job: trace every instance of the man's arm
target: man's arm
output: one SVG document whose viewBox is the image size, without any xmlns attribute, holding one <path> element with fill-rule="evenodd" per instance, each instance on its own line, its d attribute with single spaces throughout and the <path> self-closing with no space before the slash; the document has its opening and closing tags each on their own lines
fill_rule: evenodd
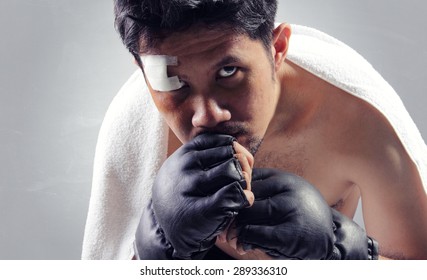
<svg viewBox="0 0 427 280">
<path fill-rule="evenodd" d="M 409 259 L 427 259 L 427 197 L 415 164 L 409 157 L 401 143 L 390 126 L 383 120 L 379 119 L 371 114 L 366 114 L 365 118 L 361 120 L 364 128 L 359 135 L 360 139 L 352 139 L 358 143 L 350 168 L 355 176 L 353 179 L 361 190 L 364 220 L 367 233 L 378 241 L 380 245 L 380 254 L 386 258 Z"/>
</svg>

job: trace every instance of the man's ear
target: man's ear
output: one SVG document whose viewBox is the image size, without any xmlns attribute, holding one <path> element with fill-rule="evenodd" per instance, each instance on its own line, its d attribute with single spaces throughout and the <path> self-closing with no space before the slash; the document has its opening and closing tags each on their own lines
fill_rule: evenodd
<svg viewBox="0 0 427 280">
<path fill-rule="evenodd" d="M 141 60 L 139 55 L 132 52 L 133 59 L 133 63 L 137 66 L 142 69 L 142 65 Z"/>
<path fill-rule="evenodd" d="M 137 66 L 142 69 L 142 65 L 140 64 L 140 60 L 139 62 L 135 56 L 133 59 L 133 63 Z"/>
<path fill-rule="evenodd" d="M 276 72 L 280 68 L 284 61 L 286 56 L 289 44 L 289 40 L 291 35 L 291 28 L 290 24 L 286 23 L 282 23 L 275 28 L 273 32 L 272 51 L 275 64 L 275 68 Z"/>
<path fill-rule="evenodd" d="M 136 58 L 134 56 L 133 59 L 133 63 L 137 66 L 139 67 L 139 64 Z"/>
</svg>

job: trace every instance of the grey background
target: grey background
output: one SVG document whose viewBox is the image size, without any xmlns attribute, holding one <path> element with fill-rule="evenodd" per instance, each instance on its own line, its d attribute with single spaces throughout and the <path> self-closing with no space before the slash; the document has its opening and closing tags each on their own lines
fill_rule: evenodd
<svg viewBox="0 0 427 280">
<path fill-rule="evenodd" d="M 0 255 L 0 259 L 79 259 L 90 193 L 93 159 L 97 136 L 104 115 L 113 97 L 130 74 L 136 69 L 113 28 L 112 1 L 62 0 L 20 0 L 12 1 L 0 0 L 0 7 Z M 337 0 L 294 0 L 287 1 L 279 0 L 279 12 L 277 21 L 286 21 L 315 27 L 338 38 L 351 46 L 368 59 L 399 93 L 426 140 L 427 130 L 425 107 L 427 46 L 425 11 L 427 4 L 422 1 L 370 0 L 349 1 Z"/>
</svg>

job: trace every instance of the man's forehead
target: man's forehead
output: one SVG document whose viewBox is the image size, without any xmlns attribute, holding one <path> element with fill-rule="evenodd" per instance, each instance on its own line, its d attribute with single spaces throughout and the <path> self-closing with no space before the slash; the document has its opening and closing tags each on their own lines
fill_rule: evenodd
<svg viewBox="0 0 427 280">
<path fill-rule="evenodd" d="M 151 47 L 146 54 L 176 56 L 180 57 L 199 54 L 212 51 L 218 48 L 223 47 L 230 46 L 244 40 L 247 36 L 230 29 L 221 30 L 220 28 L 193 27 L 181 32 L 175 32 L 166 36 L 162 37 L 162 39 L 157 42 L 156 46 Z"/>
</svg>

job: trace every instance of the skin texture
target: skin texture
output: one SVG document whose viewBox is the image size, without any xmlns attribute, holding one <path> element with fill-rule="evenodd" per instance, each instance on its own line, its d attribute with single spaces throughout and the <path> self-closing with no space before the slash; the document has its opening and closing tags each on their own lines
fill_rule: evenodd
<svg viewBox="0 0 427 280">
<path fill-rule="evenodd" d="M 173 92 L 156 92 L 149 87 L 154 102 L 170 127 L 169 153 L 202 132 L 215 132 L 234 135 L 240 145 L 234 148 L 249 181 L 252 167 L 278 168 L 302 176 L 318 189 L 330 205 L 349 217 L 353 217 L 360 196 L 362 200 L 366 232 L 380 243 L 380 255 L 392 258 L 427 259 L 427 198 L 414 164 L 409 157 L 389 123 L 378 111 L 368 104 L 348 94 L 302 69 L 286 59 L 287 48 L 291 42 L 291 27 L 284 23 L 275 29 L 271 48 L 267 51 L 260 41 L 252 40 L 246 36 L 233 34 L 226 29 L 208 30 L 201 25 L 192 27 L 185 32 L 173 34 L 165 39 L 151 54 L 164 54 L 178 57 L 179 65 L 168 68 L 169 76 L 179 76 L 188 86 Z M 231 228 L 218 238 L 217 246 L 234 257 L 252 259 L 267 258 L 261 251 L 244 252 L 238 247 Z M 253 201 L 250 187 L 245 194 Z"/>
</svg>

